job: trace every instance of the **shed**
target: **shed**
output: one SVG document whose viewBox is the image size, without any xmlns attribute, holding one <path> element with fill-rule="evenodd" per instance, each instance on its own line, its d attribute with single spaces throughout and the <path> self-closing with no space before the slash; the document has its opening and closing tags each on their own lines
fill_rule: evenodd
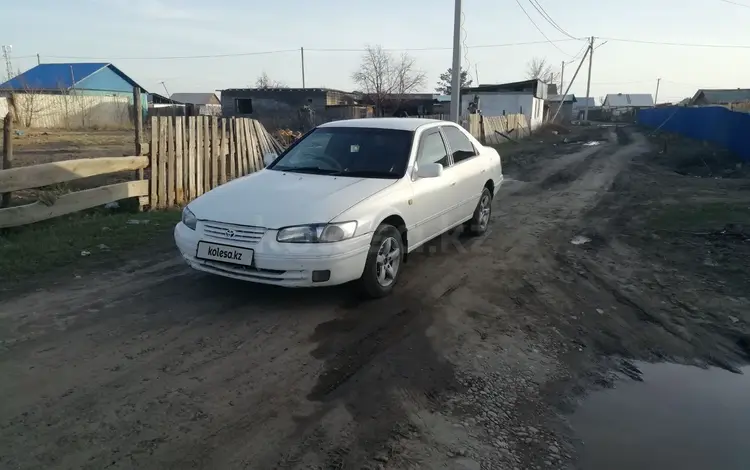
<svg viewBox="0 0 750 470">
<path fill-rule="evenodd" d="M 0 85 L 0 95 L 11 98 L 18 122 L 27 127 L 120 127 L 132 125 L 133 92 L 135 88 L 141 89 L 141 101 L 144 117 L 148 104 L 148 97 L 145 89 L 119 69 L 110 63 L 50 63 L 38 65 Z"/>
<path fill-rule="evenodd" d="M 607 94 L 602 104 L 602 107 L 607 108 L 631 108 L 629 109 L 647 108 L 654 107 L 654 101 L 651 94 L 627 94 L 620 93 L 616 94 Z"/>
<path fill-rule="evenodd" d="M 522 81 L 499 84 L 485 84 L 474 87 L 469 87 L 461 89 L 461 97 L 463 110 L 467 109 L 468 105 L 475 97 L 479 97 L 479 108 L 485 116 L 500 116 L 508 114 L 524 114 L 532 130 L 543 123 L 544 101 L 547 97 L 548 88 L 546 82 L 536 79 Z"/>
<path fill-rule="evenodd" d="M 554 122 L 570 122 L 573 118 L 573 107 L 577 100 L 574 94 L 562 95 L 557 94 L 548 96 L 546 102 L 548 108 L 547 113 L 547 118 L 552 119 L 557 114 Z M 558 113 L 558 108 L 560 109 Z"/>
<path fill-rule="evenodd" d="M 192 107 L 194 111 L 191 115 L 220 115 L 222 111 L 221 108 L 221 102 L 215 93 L 173 93 L 170 98 L 172 101 L 182 103 Z"/>
</svg>

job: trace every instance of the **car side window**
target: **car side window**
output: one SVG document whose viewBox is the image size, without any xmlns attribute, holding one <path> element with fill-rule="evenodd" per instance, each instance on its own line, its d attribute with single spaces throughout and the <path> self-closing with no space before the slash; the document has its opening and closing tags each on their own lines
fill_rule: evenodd
<svg viewBox="0 0 750 470">
<path fill-rule="evenodd" d="M 433 130 L 422 136 L 420 146 L 417 157 L 417 164 L 424 163 L 439 163 L 446 167 L 449 165 L 448 152 L 442 137 L 440 133 L 436 130 Z"/>
<path fill-rule="evenodd" d="M 453 160 L 455 164 L 472 157 L 476 155 L 476 151 L 470 140 L 468 138 L 461 130 L 453 126 L 443 126 L 441 129 L 445 135 L 452 152 Z"/>
</svg>

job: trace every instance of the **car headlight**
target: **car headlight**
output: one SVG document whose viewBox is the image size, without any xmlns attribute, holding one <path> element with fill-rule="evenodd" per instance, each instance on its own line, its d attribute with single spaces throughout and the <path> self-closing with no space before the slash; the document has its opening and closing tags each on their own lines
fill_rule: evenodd
<svg viewBox="0 0 750 470">
<path fill-rule="evenodd" d="M 280 229 L 277 235 L 277 241 L 284 243 L 326 243 L 342 241 L 352 237 L 356 230 L 358 223 L 354 221 L 349 222 L 326 224 L 316 224 L 288 227 Z"/>
<path fill-rule="evenodd" d="M 197 218 L 192 211 L 185 207 L 182 212 L 182 223 L 192 230 L 196 229 L 197 222 Z"/>
</svg>

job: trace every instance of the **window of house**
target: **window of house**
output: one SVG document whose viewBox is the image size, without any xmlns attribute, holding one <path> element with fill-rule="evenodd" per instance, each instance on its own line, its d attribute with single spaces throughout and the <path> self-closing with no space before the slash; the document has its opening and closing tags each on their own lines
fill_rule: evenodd
<svg viewBox="0 0 750 470">
<path fill-rule="evenodd" d="M 235 101 L 235 109 L 237 114 L 253 114 L 253 108 L 252 99 L 248 98 L 236 98 Z"/>
<path fill-rule="evenodd" d="M 459 129 L 453 126 L 443 126 L 442 130 L 445 135 L 452 152 L 453 160 L 455 164 L 472 157 L 476 154 L 474 147 L 466 135 Z"/>
<path fill-rule="evenodd" d="M 447 167 L 449 162 L 446 147 L 441 135 L 437 129 L 436 129 L 423 136 L 417 158 L 417 163 L 439 163 L 446 167 Z"/>
</svg>

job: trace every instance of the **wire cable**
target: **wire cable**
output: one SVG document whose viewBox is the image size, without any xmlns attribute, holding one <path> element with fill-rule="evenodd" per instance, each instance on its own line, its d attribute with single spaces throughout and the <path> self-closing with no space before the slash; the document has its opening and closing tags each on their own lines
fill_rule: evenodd
<svg viewBox="0 0 750 470">
<path fill-rule="evenodd" d="M 556 23 L 543 7 L 539 4 L 537 0 L 528 0 L 530 4 L 534 7 L 541 16 L 556 29 L 560 32 L 566 36 L 570 38 L 577 39 L 571 35 Z"/>
<path fill-rule="evenodd" d="M 687 43 L 663 42 L 657 41 L 617 38 L 603 37 L 598 39 L 604 39 L 608 41 L 643 44 L 660 45 L 690 47 L 718 48 L 737 49 L 750 49 L 750 45 L 731 45 L 709 44 Z"/>
<path fill-rule="evenodd" d="M 552 45 L 561 52 L 566 55 L 571 56 L 559 47 L 550 39 L 547 36 L 541 29 L 534 21 L 522 5 L 519 0 L 515 0 L 517 4 L 521 9 L 525 15 L 534 26 L 545 39 Z"/>
<path fill-rule="evenodd" d="M 468 33 L 464 27 L 465 21 L 465 16 L 463 10 L 461 13 L 461 19 L 460 28 L 463 34 L 462 43 L 463 50 L 464 56 L 464 60 L 466 64 L 467 77 L 467 81 L 471 80 L 473 76 L 471 72 L 471 65 L 468 54 L 469 52 L 467 44 Z M 459 70 L 459 79 L 462 72 L 462 70 Z"/>
<path fill-rule="evenodd" d="M 729 0 L 718 0 L 720 1 L 729 4 L 746 8 L 750 8 L 750 5 L 745 4 L 736 2 Z"/>
</svg>

